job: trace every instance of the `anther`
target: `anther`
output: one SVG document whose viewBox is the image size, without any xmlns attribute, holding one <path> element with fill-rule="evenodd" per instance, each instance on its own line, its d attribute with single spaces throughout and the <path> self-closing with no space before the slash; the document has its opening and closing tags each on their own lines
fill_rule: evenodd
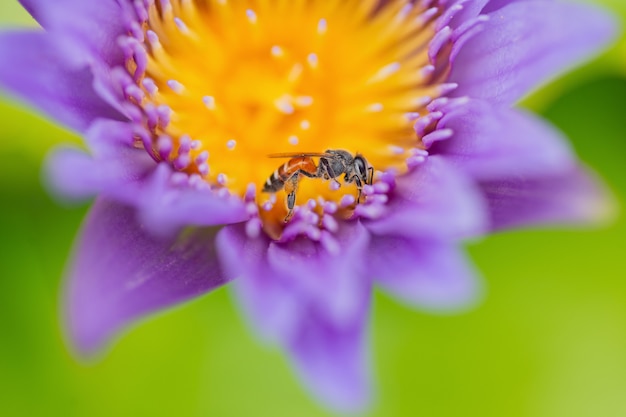
<svg viewBox="0 0 626 417">
<path fill-rule="evenodd" d="M 142 80 L 142 85 L 148 93 L 152 96 L 153 96 L 158 92 L 158 88 L 156 84 L 152 78 L 147 77 Z"/>
<path fill-rule="evenodd" d="M 430 20 L 438 14 L 439 10 L 437 7 L 432 7 L 423 12 L 417 19 L 418 23 L 418 25 L 422 26 L 429 22 Z"/>
<path fill-rule="evenodd" d="M 300 63 L 296 63 L 291 69 L 287 77 L 287 80 L 291 83 L 293 83 L 299 80 L 303 72 L 303 67 Z"/>
<path fill-rule="evenodd" d="M 204 177 L 205 177 L 209 174 L 210 170 L 209 164 L 205 162 L 204 163 L 198 164 L 197 163 L 197 168 L 200 174 Z"/>
<path fill-rule="evenodd" d="M 288 114 L 292 114 L 296 111 L 295 110 L 288 96 L 283 96 L 275 101 L 274 103 L 276 107 L 281 113 Z"/>
<path fill-rule="evenodd" d="M 166 135 L 162 135 L 158 137 L 156 145 L 157 149 L 162 160 L 167 161 L 173 148 L 172 139 Z"/>
<path fill-rule="evenodd" d="M 421 137 L 426 134 L 426 129 L 433 123 L 437 121 L 443 117 L 443 112 L 433 112 L 417 120 L 414 125 L 414 129 L 417 134 Z"/>
<path fill-rule="evenodd" d="M 204 96 L 202 100 L 205 105 L 209 110 L 213 110 L 216 108 L 215 99 L 213 96 Z"/>
<path fill-rule="evenodd" d="M 329 214 L 331 215 L 337 212 L 338 208 L 338 204 L 332 201 L 328 201 L 323 203 L 323 210 L 325 214 Z"/>
<path fill-rule="evenodd" d="M 250 23 L 255 24 L 257 21 L 257 17 L 256 13 L 252 10 L 251 9 L 247 9 L 246 11 L 246 15 Z"/>
<path fill-rule="evenodd" d="M 382 81 L 388 78 L 392 75 L 400 70 L 401 64 L 397 62 L 394 62 L 383 67 L 372 77 L 366 83 L 373 83 Z"/>
<path fill-rule="evenodd" d="M 262 228 L 262 224 L 261 220 L 257 217 L 255 217 L 246 222 L 245 229 L 246 234 L 250 239 L 254 239 L 258 238 L 261 232 Z"/>
<path fill-rule="evenodd" d="M 195 162 L 198 166 L 199 165 L 207 161 L 209 157 L 209 155 L 208 151 L 203 151 L 196 157 Z"/>
<path fill-rule="evenodd" d="M 409 169 L 412 169 L 420 165 L 426 161 L 426 157 L 425 156 L 417 155 L 413 155 L 406 160 L 406 164 Z"/>
<path fill-rule="evenodd" d="M 295 100 L 295 104 L 300 107 L 307 107 L 312 105 L 314 101 L 313 97 L 309 96 L 297 96 Z"/>
<path fill-rule="evenodd" d="M 190 31 L 187 25 L 179 17 L 175 17 L 174 20 L 175 24 L 181 33 L 187 35 L 191 32 Z"/>
<path fill-rule="evenodd" d="M 173 91 L 178 94 L 182 94 L 182 93 L 184 90 L 184 85 L 179 82 L 175 80 L 168 80 L 167 83 L 168 87 Z"/>
<path fill-rule="evenodd" d="M 367 107 L 367 110 L 370 112 L 381 112 L 384 108 L 383 104 L 381 103 L 373 103 Z"/>
<path fill-rule="evenodd" d="M 389 192 L 391 187 L 390 186 L 390 185 L 385 182 L 377 182 L 373 185 L 375 193 L 380 194 L 385 194 Z"/>
<path fill-rule="evenodd" d="M 432 145 L 435 142 L 443 140 L 448 139 L 453 136 L 454 132 L 452 129 L 438 129 L 428 134 L 422 138 L 422 140 L 425 146 L 428 147 Z"/>
<path fill-rule="evenodd" d="M 346 208 L 352 206 L 356 201 L 355 197 L 354 196 L 350 194 L 345 194 L 341 199 L 339 204 L 341 208 Z"/>
<path fill-rule="evenodd" d="M 322 224 L 325 229 L 331 232 L 335 232 L 337 231 L 339 227 L 338 223 L 335 218 L 331 215 L 324 215 L 322 218 Z"/>
<path fill-rule="evenodd" d="M 317 54 L 313 53 L 310 53 L 307 57 L 307 61 L 308 63 L 311 68 L 317 68 L 319 61 Z"/>
<path fill-rule="evenodd" d="M 179 154 L 174 160 L 172 163 L 175 169 L 178 170 L 183 170 L 187 168 L 190 164 L 191 163 L 191 159 L 190 155 L 186 153 L 182 153 L 182 155 L 179 151 Z"/>
<path fill-rule="evenodd" d="M 321 19 L 318 21 L 317 32 L 320 35 L 326 34 L 328 27 L 326 19 Z"/>
<path fill-rule="evenodd" d="M 229 150 L 231 150 L 235 149 L 237 143 L 236 140 L 232 139 L 231 139 L 229 140 L 228 140 L 226 145 Z"/>
<path fill-rule="evenodd" d="M 273 209 L 274 205 L 271 201 L 267 201 L 263 203 L 262 207 L 264 211 L 271 211 Z"/>
<path fill-rule="evenodd" d="M 441 84 L 439 87 L 439 94 L 443 96 L 448 94 L 458 88 L 458 83 L 444 83 L 446 84 Z"/>
<path fill-rule="evenodd" d="M 407 18 L 411 11 L 413 10 L 414 6 L 412 3 L 408 3 L 402 7 L 398 14 L 398 18 L 399 20 L 403 20 Z"/>
<path fill-rule="evenodd" d="M 172 111 L 170 107 L 166 105 L 159 105 L 161 106 L 157 107 L 157 112 L 159 116 L 159 119 L 161 127 L 167 127 L 169 124 Z"/>
<path fill-rule="evenodd" d="M 420 117 L 420 114 L 416 112 L 409 112 L 404 114 L 408 122 L 412 122 L 416 120 Z"/>
<path fill-rule="evenodd" d="M 271 55 L 274 57 L 280 57 L 284 56 L 284 49 L 277 45 L 275 45 L 271 47 Z"/>
<path fill-rule="evenodd" d="M 435 69 L 436 69 L 434 65 L 429 64 L 422 68 L 420 72 L 422 77 L 423 78 L 427 78 L 431 76 L 435 71 Z"/>
<path fill-rule="evenodd" d="M 448 25 L 437 32 L 434 36 L 430 44 L 428 54 L 431 62 L 435 62 L 440 52 L 450 39 L 452 35 L 452 30 Z"/>
<path fill-rule="evenodd" d="M 131 22 L 130 27 L 130 31 L 131 35 L 141 43 L 142 43 L 146 40 L 145 39 L 144 33 L 140 25 L 136 22 Z"/>
<path fill-rule="evenodd" d="M 137 85 L 133 84 L 126 87 L 125 90 L 126 95 L 131 98 L 140 103 L 141 103 L 145 96 L 144 92 L 137 86 Z"/>
<path fill-rule="evenodd" d="M 152 30 L 147 30 L 146 34 L 148 41 L 153 49 L 162 47 L 158 36 L 157 33 Z"/>
<path fill-rule="evenodd" d="M 179 153 L 187 153 L 191 150 L 192 146 L 191 147 L 192 142 L 191 138 L 187 135 L 182 135 L 179 139 Z"/>
</svg>

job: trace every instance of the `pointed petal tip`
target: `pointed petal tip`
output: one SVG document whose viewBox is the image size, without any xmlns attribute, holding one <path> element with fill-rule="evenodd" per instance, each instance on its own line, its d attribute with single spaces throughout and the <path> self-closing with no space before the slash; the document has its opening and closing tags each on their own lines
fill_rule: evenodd
<svg viewBox="0 0 626 417">
<path fill-rule="evenodd" d="M 294 361 L 292 365 L 294 371 L 299 377 L 304 387 L 321 403 L 333 411 L 342 415 L 361 415 L 370 409 L 376 400 L 371 376 L 366 365 L 360 365 L 360 369 L 345 369 L 345 364 L 336 363 L 332 375 L 323 375 L 323 366 L 318 366 L 316 370 L 308 369 Z M 343 372 L 338 371 L 343 368 Z"/>
<path fill-rule="evenodd" d="M 581 226 L 606 228 L 616 222 L 620 215 L 621 210 L 620 203 L 615 195 L 596 175 L 592 175 L 590 179 L 590 192 L 586 199 L 581 197 L 577 205 L 581 222 Z"/>
</svg>

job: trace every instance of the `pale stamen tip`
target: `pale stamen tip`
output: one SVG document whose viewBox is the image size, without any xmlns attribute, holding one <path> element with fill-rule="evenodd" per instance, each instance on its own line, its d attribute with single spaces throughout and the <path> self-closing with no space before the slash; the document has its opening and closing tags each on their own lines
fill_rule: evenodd
<svg viewBox="0 0 626 417">
<path fill-rule="evenodd" d="M 283 48 L 277 45 L 275 45 L 271 47 L 271 55 L 274 57 L 280 57 L 284 56 L 284 52 Z"/>
<path fill-rule="evenodd" d="M 184 87 L 182 83 L 181 83 L 176 80 L 168 80 L 167 83 L 168 87 L 173 91 L 178 94 L 180 94 L 184 91 Z"/>
<path fill-rule="evenodd" d="M 344 208 L 348 207 L 352 205 L 356 202 L 356 198 L 353 195 L 347 194 L 341 198 L 339 205 L 340 203 L 340 207 Z"/>
<path fill-rule="evenodd" d="M 318 34 L 322 35 L 326 33 L 328 29 L 328 24 L 326 20 L 326 19 L 321 18 L 318 22 L 317 31 Z"/>
<path fill-rule="evenodd" d="M 246 11 L 246 15 L 248 19 L 249 22 L 253 24 L 257 22 L 258 18 L 256 13 L 251 9 L 247 9 Z"/>
<path fill-rule="evenodd" d="M 204 104 L 209 110 L 213 110 L 216 108 L 215 99 L 213 96 L 204 96 L 202 99 L 202 100 Z"/>
<path fill-rule="evenodd" d="M 370 112 L 375 112 L 373 113 L 381 112 L 384 108 L 384 107 L 382 103 L 373 103 L 367 107 L 367 110 Z"/>
</svg>

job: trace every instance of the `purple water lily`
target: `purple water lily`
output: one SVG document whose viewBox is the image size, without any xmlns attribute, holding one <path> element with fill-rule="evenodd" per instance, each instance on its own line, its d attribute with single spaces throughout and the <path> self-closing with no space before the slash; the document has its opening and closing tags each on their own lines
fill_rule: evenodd
<svg viewBox="0 0 626 417">
<path fill-rule="evenodd" d="M 460 247 L 464 240 L 505 228 L 546 224 L 596 223 L 610 212 L 610 201 L 601 185 L 579 163 L 564 138 L 553 127 L 512 105 L 532 88 L 606 45 L 616 31 L 612 18 L 592 7 L 546 0 L 247 1 L 203 0 L 20 0 L 44 29 L 4 32 L 0 36 L 0 83 L 9 91 L 84 137 L 90 152 L 69 148 L 55 150 L 48 163 L 47 178 L 58 194 L 77 199 L 96 197 L 76 244 L 65 291 L 65 316 L 69 339 L 81 355 L 92 355 L 136 319 L 205 293 L 237 277 L 232 284 L 243 311 L 262 337 L 285 348 L 305 384 L 326 404 L 340 410 L 361 410 L 371 399 L 366 327 L 374 282 L 409 305 L 435 312 L 468 308 L 481 297 L 481 282 Z M 329 150 L 345 150 L 353 159 L 338 161 Z"/>
</svg>

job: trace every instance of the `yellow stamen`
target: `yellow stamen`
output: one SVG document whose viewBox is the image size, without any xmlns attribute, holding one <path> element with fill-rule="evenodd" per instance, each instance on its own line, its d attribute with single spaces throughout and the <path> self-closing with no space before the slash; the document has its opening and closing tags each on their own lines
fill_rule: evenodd
<svg viewBox="0 0 626 417">
<path fill-rule="evenodd" d="M 157 148 L 157 138 L 169 137 L 174 147 L 167 160 L 180 171 L 200 174 L 209 184 L 227 187 L 231 193 L 243 196 L 250 182 L 260 191 L 268 177 L 286 161 L 266 157 L 274 153 L 322 152 L 328 149 L 340 149 L 362 154 L 377 171 L 394 170 L 400 174 L 406 171 L 406 151 L 423 145 L 413 129 L 412 113 L 424 113 L 422 97 L 436 97 L 439 86 L 422 70 L 428 64 L 427 45 L 435 31 L 433 20 L 424 23 L 417 17 L 425 11 L 405 0 L 388 1 L 383 8 L 374 0 L 283 1 L 279 0 L 172 0 L 164 6 L 158 0 L 149 8 L 149 20 L 144 26 L 148 56 L 146 71 L 136 84 L 146 93 L 141 108 L 170 108 L 169 122 L 150 127 Z M 296 206 L 317 198 L 338 202 L 346 195 L 357 195 L 356 185 L 347 183 L 338 189 L 322 179 L 306 178 L 300 182 Z M 275 196 L 263 192 L 256 195 L 262 218 L 268 228 L 280 227 L 287 213 L 284 191 Z M 137 66 L 131 59 L 127 67 L 132 74 Z M 275 197 L 277 203 L 268 205 Z"/>
</svg>

